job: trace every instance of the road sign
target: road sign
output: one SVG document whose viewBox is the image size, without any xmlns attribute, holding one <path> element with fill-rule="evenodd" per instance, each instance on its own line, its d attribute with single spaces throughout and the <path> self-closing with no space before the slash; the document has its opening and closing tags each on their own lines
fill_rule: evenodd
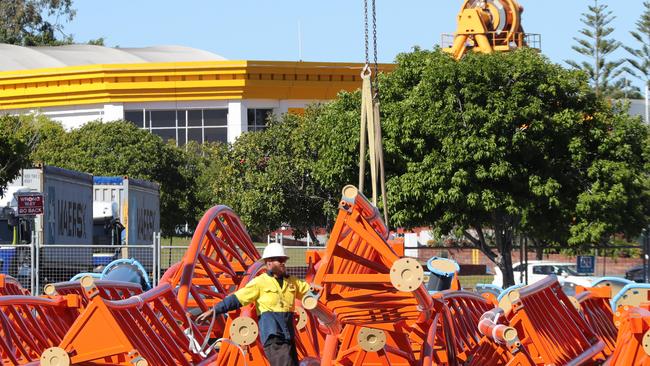
<svg viewBox="0 0 650 366">
<path fill-rule="evenodd" d="M 580 273 L 585 273 L 589 274 L 595 272 L 595 256 L 577 256 L 577 272 Z"/>
<path fill-rule="evenodd" d="M 40 193 L 33 193 L 17 193 L 16 196 L 18 207 L 18 216 L 29 216 L 43 214 L 43 195 Z"/>
</svg>

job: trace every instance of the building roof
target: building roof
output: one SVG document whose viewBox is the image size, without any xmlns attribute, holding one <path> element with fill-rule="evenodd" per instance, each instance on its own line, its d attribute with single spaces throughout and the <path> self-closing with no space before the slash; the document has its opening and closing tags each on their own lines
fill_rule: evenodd
<svg viewBox="0 0 650 366">
<path fill-rule="evenodd" d="M 327 100 L 335 98 L 340 90 L 357 90 L 361 84 L 360 73 L 364 64 L 356 63 L 229 60 L 210 52 L 183 46 L 160 46 L 141 48 L 113 48 L 90 45 L 72 45 L 52 47 L 26 47 L 4 44 L 0 44 L 0 112 L 61 106 L 73 106 L 112 103 L 130 103 L 248 99 Z M 394 65 L 379 64 L 380 71 L 391 71 Z"/>
<path fill-rule="evenodd" d="M 94 45 L 80 44 L 46 47 L 26 47 L 0 43 L 0 71 L 8 71 L 66 67 L 71 66 L 106 64 L 126 64 L 172 62 L 215 61 L 225 61 L 225 57 L 203 50 L 181 46 L 158 46 L 139 48 L 114 48 Z"/>
</svg>

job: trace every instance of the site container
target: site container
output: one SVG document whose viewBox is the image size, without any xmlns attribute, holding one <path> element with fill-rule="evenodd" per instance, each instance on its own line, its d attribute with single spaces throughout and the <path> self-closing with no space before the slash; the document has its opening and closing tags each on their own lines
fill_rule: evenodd
<svg viewBox="0 0 650 366">
<path fill-rule="evenodd" d="M 129 245 L 147 245 L 152 244 L 154 233 L 158 233 L 160 229 L 160 210 L 159 185 L 152 182 L 125 177 L 109 177 L 97 176 L 93 178 L 94 204 L 101 207 L 101 203 L 109 203 L 111 208 L 110 213 L 106 212 L 104 217 L 111 217 L 119 220 L 124 227 L 122 242 Z M 97 209 L 93 217 L 98 218 Z"/>
<path fill-rule="evenodd" d="M 93 261 L 95 266 L 102 266 L 115 259 L 122 258 L 134 258 L 141 262 L 150 271 L 152 267 L 154 233 L 160 232 L 160 200 L 159 185 L 152 182 L 125 177 L 113 176 L 95 176 L 93 188 L 94 212 L 94 227 L 93 244 L 121 244 L 142 246 L 143 245 L 152 246 L 152 248 L 131 248 L 127 247 L 112 253 L 105 251 L 94 254 Z"/>
<path fill-rule="evenodd" d="M 29 225 L 35 234 L 34 238 L 41 248 L 39 252 L 40 267 L 48 272 L 59 274 L 62 278 L 80 271 L 87 271 L 92 261 L 92 247 L 70 247 L 70 245 L 89 245 L 92 241 L 92 196 L 92 175 L 51 166 L 43 166 L 36 168 L 24 169 L 17 178 L 8 184 L 7 195 L 13 192 L 25 191 L 43 193 L 43 214 L 32 217 L 22 217 L 20 223 Z M 20 243 L 30 243 L 33 239 L 22 235 Z"/>
</svg>

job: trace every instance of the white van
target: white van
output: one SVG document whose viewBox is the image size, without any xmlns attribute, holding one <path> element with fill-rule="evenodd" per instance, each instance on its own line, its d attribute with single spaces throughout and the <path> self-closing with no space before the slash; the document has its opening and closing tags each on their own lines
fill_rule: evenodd
<svg viewBox="0 0 650 366">
<path fill-rule="evenodd" d="M 576 269 L 576 264 L 572 263 L 548 261 L 528 261 L 528 284 L 534 283 L 544 278 L 549 275 L 554 274 L 557 276 L 560 283 L 568 282 L 586 287 L 590 287 L 592 283 L 600 277 L 592 276 L 578 273 Z M 517 262 L 513 264 L 513 271 L 515 284 L 522 284 L 522 274 L 525 269 L 525 264 Z M 495 275 L 492 284 L 499 286 L 503 286 L 503 275 L 499 267 L 494 266 Z"/>
</svg>

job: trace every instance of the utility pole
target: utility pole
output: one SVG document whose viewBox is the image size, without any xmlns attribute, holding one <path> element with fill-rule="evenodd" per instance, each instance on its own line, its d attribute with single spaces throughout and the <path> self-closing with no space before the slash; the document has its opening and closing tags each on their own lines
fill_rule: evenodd
<svg viewBox="0 0 650 366">
<path fill-rule="evenodd" d="M 645 123 L 650 124 L 650 108 L 648 105 L 648 84 L 650 84 L 650 81 L 649 81 L 645 83 Z"/>
</svg>

